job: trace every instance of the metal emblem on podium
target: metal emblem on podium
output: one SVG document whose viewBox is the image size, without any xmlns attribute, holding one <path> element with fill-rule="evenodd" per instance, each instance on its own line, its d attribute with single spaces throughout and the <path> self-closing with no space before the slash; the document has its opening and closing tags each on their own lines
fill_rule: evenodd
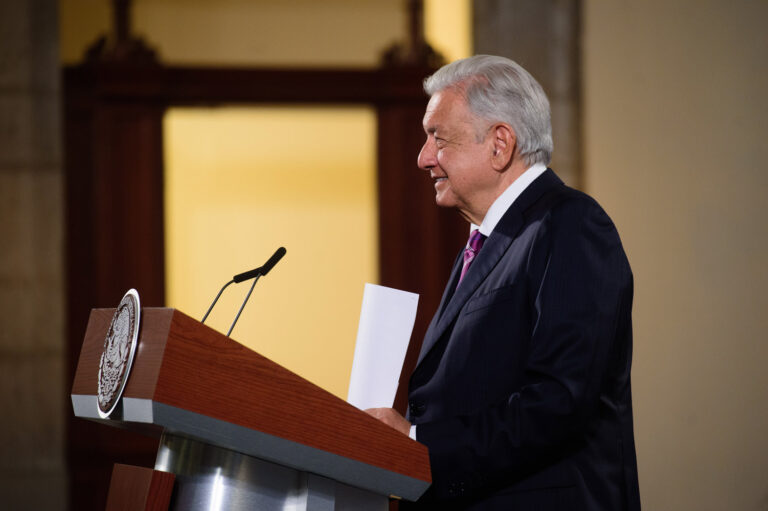
<svg viewBox="0 0 768 511">
<path fill-rule="evenodd" d="M 112 318 L 104 343 L 103 351 L 101 357 L 98 378 L 98 413 L 101 418 L 108 418 L 116 408 L 124 390 L 132 365 L 137 346 L 140 321 L 140 304 L 138 292 L 134 289 L 130 289 L 123 297 Z"/>
</svg>

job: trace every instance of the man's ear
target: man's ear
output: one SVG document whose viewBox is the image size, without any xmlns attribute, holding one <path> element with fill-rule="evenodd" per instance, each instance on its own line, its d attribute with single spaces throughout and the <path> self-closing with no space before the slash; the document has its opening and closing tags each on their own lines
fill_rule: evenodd
<svg viewBox="0 0 768 511">
<path fill-rule="evenodd" d="M 504 172 L 511 164 L 516 147 L 516 137 L 514 132 L 509 124 L 503 123 L 498 123 L 491 128 L 492 146 L 491 164 L 495 171 Z"/>
</svg>

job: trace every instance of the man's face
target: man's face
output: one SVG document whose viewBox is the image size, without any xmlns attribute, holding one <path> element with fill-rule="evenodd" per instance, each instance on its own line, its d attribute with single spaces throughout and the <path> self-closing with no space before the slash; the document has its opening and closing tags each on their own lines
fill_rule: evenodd
<svg viewBox="0 0 768 511">
<path fill-rule="evenodd" d="M 479 143 L 477 135 L 487 135 L 484 122 L 471 113 L 462 94 L 454 89 L 449 88 L 434 94 L 430 100 L 423 119 L 423 125 L 427 138 L 418 158 L 418 166 L 429 173 L 434 182 L 436 193 L 436 203 L 440 206 L 457 208 L 465 218 L 475 223 L 480 223 L 493 199 L 493 195 L 499 176 L 491 167 L 490 160 L 494 150 L 492 137 L 486 136 Z"/>
</svg>

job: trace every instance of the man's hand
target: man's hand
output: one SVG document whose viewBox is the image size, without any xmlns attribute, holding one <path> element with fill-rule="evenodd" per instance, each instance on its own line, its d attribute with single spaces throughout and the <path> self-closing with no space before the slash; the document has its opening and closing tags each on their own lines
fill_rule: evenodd
<svg viewBox="0 0 768 511">
<path fill-rule="evenodd" d="M 364 411 L 404 434 L 409 436 L 411 425 L 411 423 L 407 420 L 398 412 L 391 408 L 371 408 Z"/>
</svg>

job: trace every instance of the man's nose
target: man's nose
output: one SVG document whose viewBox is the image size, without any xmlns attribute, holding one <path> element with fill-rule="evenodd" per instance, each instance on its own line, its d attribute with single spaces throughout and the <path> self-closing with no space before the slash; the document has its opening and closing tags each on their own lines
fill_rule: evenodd
<svg viewBox="0 0 768 511">
<path fill-rule="evenodd" d="M 429 170 L 436 166 L 436 153 L 434 143 L 428 138 L 424 144 L 419 154 L 417 159 L 417 163 L 418 167 L 424 170 Z"/>
</svg>

